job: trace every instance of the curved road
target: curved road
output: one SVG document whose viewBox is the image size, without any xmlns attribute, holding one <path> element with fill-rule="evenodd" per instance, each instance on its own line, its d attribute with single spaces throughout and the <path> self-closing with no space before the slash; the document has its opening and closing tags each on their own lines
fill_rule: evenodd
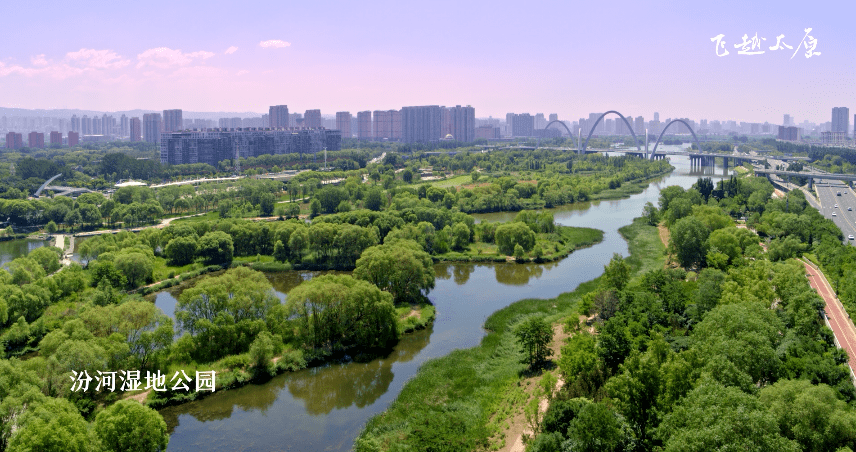
<svg viewBox="0 0 856 452">
<path fill-rule="evenodd" d="M 816 269 L 804 261 L 803 261 L 810 284 L 825 301 L 825 311 L 837 342 L 847 352 L 849 359 L 848 363 L 851 370 L 851 378 L 853 378 L 853 369 L 856 369 L 856 328 L 844 309 L 822 272 Z"/>
</svg>

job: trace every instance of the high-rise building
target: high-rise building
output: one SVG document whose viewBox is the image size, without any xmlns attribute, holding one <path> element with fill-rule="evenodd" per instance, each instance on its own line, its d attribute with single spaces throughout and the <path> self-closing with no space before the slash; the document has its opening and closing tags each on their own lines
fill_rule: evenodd
<svg viewBox="0 0 856 452">
<path fill-rule="evenodd" d="M 8 132 L 6 135 L 6 148 L 11 149 L 19 149 L 23 147 L 22 134 L 14 132 Z"/>
<path fill-rule="evenodd" d="M 125 137 L 129 136 L 129 126 L 128 117 L 124 114 L 122 114 L 120 118 L 120 136 Z"/>
<path fill-rule="evenodd" d="M 290 126 L 289 119 L 288 105 L 277 105 L 269 107 L 269 127 L 273 128 L 288 127 Z"/>
<path fill-rule="evenodd" d="M 799 141 L 801 138 L 801 129 L 797 127 L 789 126 L 788 127 L 782 126 L 778 126 L 778 140 L 795 141 Z"/>
<path fill-rule="evenodd" d="M 402 137 L 402 141 L 410 143 L 415 142 L 437 142 L 441 137 L 441 107 L 437 105 L 431 106 L 420 106 L 402 107 L 401 111 Z"/>
<path fill-rule="evenodd" d="M 162 132 L 167 132 L 180 131 L 184 129 L 183 124 L 182 109 L 173 109 L 171 110 L 163 110 L 163 128 Z"/>
<path fill-rule="evenodd" d="M 62 133 L 57 131 L 51 131 L 49 137 L 49 141 L 51 146 L 54 147 L 55 144 L 57 148 L 58 147 L 62 145 Z"/>
<path fill-rule="evenodd" d="M 446 107 L 441 107 L 441 125 L 440 136 L 444 138 L 452 134 L 452 115 L 450 109 L 444 108 Z"/>
<path fill-rule="evenodd" d="M 304 120 L 303 127 L 314 128 L 318 128 L 323 127 L 323 121 L 320 109 L 313 110 L 306 110 L 304 114 Z"/>
<path fill-rule="evenodd" d="M 358 127 L 358 138 L 361 140 L 371 140 L 373 136 L 372 125 L 372 115 L 371 111 L 363 111 L 357 113 Z"/>
<path fill-rule="evenodd" d="M 324 149 L 336 151 L 341 149 L 341 134 L 339 130 L 282 128 L 274 130 L 261 130 L 255 129 L 220 131 L 191 131 L 163 133 L 160 142 L 161 163 L 174 164 L 206 163 L 215 166 L 221 161 L 233 158 L 237 155 L 243 158 L 272 154 L 317 153 Z"/>
<path fill-rule="evenodd" d="M 783 121 L 783 126 L 788 127 L 786 126 L 790 126 L 792 123 L 792 119 L 790 114 L 784 114 Z"/>
<path fill-rule="evenodd" d="M 142 135 L 142 130 L 140 118 L 134 117 L 129 119 L 129 133 L 130 141 L 137 142 L 141 141 Z"/>
<path fill-rule="evenodd" d="M 488 139 L 486 140 L 500 139 L 500 128 L 496 127 L 489 124 L 486 124 L 475 128 L 475 135 L 476 139 Z"/>
<path fill-rule="evenodd" d="M 34 131 L 29 133 L 28 138 L 28 146 L 31 148 L 45 148 L 44 133 L 36 132 Z"/>
<path fill-rule="evenodd" d="M 546 128 L 546 126 L 547 122 L 543 113 L 536 113 L 534 121 L 534 128 L 537 129 L 542 129 Z"/>
<path fill-rule="evenodd" d="M 97 116 L 93 116 L 93 118 L 91 118 L 91 134 L 94 135 L 100 135 L 102 134 L 101 129 L 102 122 L 100 118 Z"/>
<path fill-rule="evenodd" d="M 452 128 L 451 133 L 455 140 L 463 142 L 471 142 L 475 140 L 475 115 L 474 108 L 470 106 L 462 107 L 459 105 L 448 109 L 451 115 Z"/>
<path fill-rule="evenodd" d="M 101 122 L 101 134 L 104 135 L 112 135 L 111 125 L 111 121 L 112 117 L 108 117 L 106 113 L 102 115 Z"/>
<path fill-rule="evenodd" d="M 72 147 L 77 146 L 79 142 L 79 132 L 70 131 L 68 132 L 67 143 L 69 147 Z"/>
<path fill-rule="evenodd" d="M 660 113 L 656 112 L 654 114 L 654 121 L 658 121 L 659 123 L 659 114 Z"/>
<path fill-rule="evenodd" d="M 849 108 L 845 107 L 836 107 L 832 109 L 832 123 L 831 132 L 843 132 L 845 137 L 846 137 L 849 132 Z"/>
<path fill-rule="evenodd" d="M 342 133 L 342 138 L 352 138 L 351 128 L 352 120 L 352 115 L 348 112 L 336 112 L 336 129 Z"/>
<path fill-rule="evenodd" d="M 144 114 L 143 119 L 143 137 L 145 142 L 154 143 L 158 143 L 160 140 L 160 135 L 162 131 L 161 127 L 162 125 L 161 114 L 155 113 L 148 114 Z"/>
<path fill-rule="evenodd" d="M 80 120 L 80 130 L 79 130 L 82 135 L 90 135 L 91 133 L 91 123 L 87 115 L 83 115 L 81 119 Z"/>
<path fill-rule="evenodd" d="M 511 137 L 529 137 L 534 136 L 534 117 L 528 113 L 518 114 L 510 113 L 506 115 L 507 121 L 510 121 Z"/>
<path fill-rule="evenodd" d="M 556 113 L 552 113 L 550 114 L 549 115 L 549 122 L 557 121 L 558 120 L 558 116 Z"/>
<path fill-rule="evenodd" d="M 80 132 L 80 119 L 77 115 L 73 115 L 71 119 L 71 130 L 75 132 Z"/>
<path fill-rule="evenodd" d="M 645 126 L 644 119 L 642 116 L 638 116 L 635 120 L 634 132 L 638 135 L 641 135 L 645 133 Z"/>
<path fill-rule="evenodd" d="M 392 136 L 392 111 L 374 111 L 372 115 L 373 127 L 374 134 L 373 135 L 373 139 L 377 141 L 391 140 Z"/>
</svg>

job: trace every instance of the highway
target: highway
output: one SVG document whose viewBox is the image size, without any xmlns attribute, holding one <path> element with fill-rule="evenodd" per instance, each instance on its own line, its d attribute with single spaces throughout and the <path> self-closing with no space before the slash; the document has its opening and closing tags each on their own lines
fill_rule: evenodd
<svg viewBox="0 0 856 452">
<path fill-rule="evenodd" d="M 856 237 L 856 195 L 846 184 L 833 182 L 831 183 L 815 184 L 815 189 L 818 196 L 821 206 L 820 212 L 827 218 L 831 218 L 844 234 L 844 243 L 854 244 L 854 240 L 849 240 L 848 236 L 852 236 Z M 836 196 L 839 191 L 842 196 Z M 838 208 L 834 208 L 837 203 Z M 837 215 L 832 216 L 833 212 Z"/>
</svg>

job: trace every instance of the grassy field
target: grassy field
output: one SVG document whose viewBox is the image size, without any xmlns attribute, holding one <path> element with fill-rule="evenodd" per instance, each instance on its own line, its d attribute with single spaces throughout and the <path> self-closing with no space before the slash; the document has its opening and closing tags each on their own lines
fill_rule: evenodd
<svg viewBox="0 0 856 452">
<path fill-rule="evenodd" d="M 456 176 L 442 180 L 434 181 L 429 182 L 430 185 L 435 187 L 442 188 L 448 188 L 453 186 L 457 187 L 463 185 L 472 183 L 472 178 L 470 174 L 464 175 Z"/>
<path fill-rule="evenodd" d="M 405 386 L 397 398 L 386 411 L 371 419 L 355 443 L 355 451 L 444 450 L 497 450 L 503 444 L 492 444 L 490 439 L 503 428 L 505 415 L 512 411 L 510 406 L 523 400 L 518 386 L 526 367 L 521 362 L 523 355 L 511 329 L 529 315 L 542 315 L 547 321 L 555 323 L 569 316 L 576 316 L 576 304 L 581 296 L 596 289 L 600 283 L 600 277 L 582 284 L 575 290 L 552 299 L 530 299 L 518 301 L 492 314 L 484 324 L 488 333 L 477 347 L 455 351 L 446 356 L 427 361 Z M 638 219 L 619 231 L 629 241 L 631 254 L 628 258 L 636 277 L 644 270 L 662 267 L 663 255 L 657 229 Z"/>
</svg>

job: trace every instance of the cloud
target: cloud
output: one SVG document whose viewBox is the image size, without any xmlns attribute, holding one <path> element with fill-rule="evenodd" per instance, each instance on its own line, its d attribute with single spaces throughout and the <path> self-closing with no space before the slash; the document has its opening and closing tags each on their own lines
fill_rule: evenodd
<svg viewBox="0 0 856 452">
<path fill-rule="evenodd" d="M 186 66 L 196 62 L 198 60 L 204 60 L 214 56 L 214 52 L 201 51 L 185 53 L 178 49 L 172 49 L 164 47 L 160 47 L 147 50 L 137 56 L 138 62 L 136 66 L 138 69 L 147 66 L 151 66 L 159 68 L 168 68 L 178 66 Z"/>
<path fill-rule="evenodd" d="M 230 46 L 224 53 L 228 55 L 228 54 L 232 54 L 236 52 L 238 49 L 238 47 L 234 46 Z"/>
<path fill-rule="evenodd" d="M 86 68 L 95 69 L 118 69 L 126 66 L 130 64 L 130 60 L 125 59 L 111 50 L 100 50 L 83 48 L 75 52 L 70 52 L 66 54 L 65 61 L 81 65 Z"/>
<path fill-rule="evenodd" d="M 242 70 L 236 73 L 238 74 L 235 75 L 239 76 L 249 74 L 249 71 L 247 70 Z"/>
<path fill-rule="evenodd" d="M 260 47 L 267 48 L 277 48 L 290 47 L 291 43 L 280 40 L 269 40 L 267 41 L 261 41 L 259 44 Z"/>
<path fill-rule="evenodd" d="M 205 78 L 222 77 L 227 75 L 227 71 L 223 69 L 209 66 L 191 66 L 187 67 L 181 67 L 171 74 L 172 77 L 195 80 L 196 79 Z"/>
<path fill-rule="evenodd" d="M 31 57 L 31 63 L 35 66 L 46 66 L 50 63 L 46 60 L 45 55 L 45 54 L 42 54 Z"/>
</svg>

